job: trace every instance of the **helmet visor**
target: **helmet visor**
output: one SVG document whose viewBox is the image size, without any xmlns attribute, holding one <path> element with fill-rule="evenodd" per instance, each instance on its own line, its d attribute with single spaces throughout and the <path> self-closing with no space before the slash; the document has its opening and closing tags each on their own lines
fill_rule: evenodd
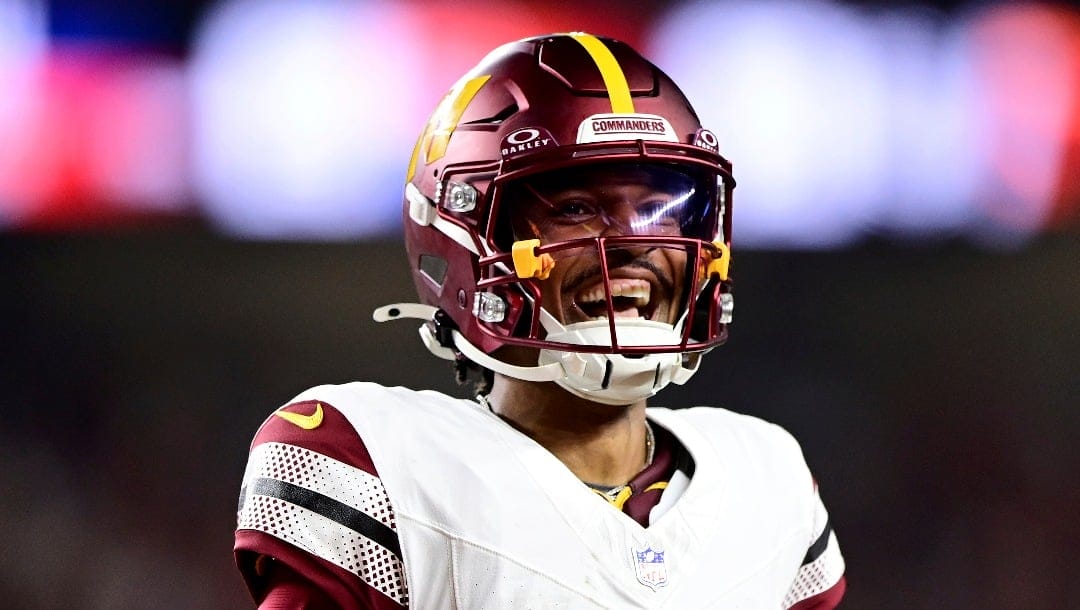
<svg viewBox="0 0 1080 610">
<path fill-rule="evenodd" d="M 585 165 L 528 176 L 507 185 L 501 199 L 499 246 L 505 247 L 506 241 L 538 238 L 544 244 L 585 238 L 627 236 L 680 237 L 712 241 L 716 239 L 718 228 L 716 208 L 717 178 L 693 169 L 664 164 L 623 162 Z"/>
</svg>

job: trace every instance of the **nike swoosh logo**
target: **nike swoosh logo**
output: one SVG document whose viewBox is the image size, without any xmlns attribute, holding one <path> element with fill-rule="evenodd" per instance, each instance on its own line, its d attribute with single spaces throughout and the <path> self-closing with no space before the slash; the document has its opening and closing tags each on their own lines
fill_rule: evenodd
<svg viewBox="0 0 1080 610">
<path fill-rule="evenodd" d="M 299 427 L 306 430 L 311 430 L 320 426 L 323 421 L 324 412 L 321 403 L 316 403 L 315 411 L 310 415 L 304 415 L 297 413 L 281 410 L 275 411 L 274 414 Z"/>
</svg>

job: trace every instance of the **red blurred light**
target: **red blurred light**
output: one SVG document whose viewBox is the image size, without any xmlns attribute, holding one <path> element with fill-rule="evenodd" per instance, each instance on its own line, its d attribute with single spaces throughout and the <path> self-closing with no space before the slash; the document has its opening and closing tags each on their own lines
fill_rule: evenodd
<svg viewBox="0 0 1080 610">
<path fill-rule="evenodd" d="M 7 127 L 16 136 L 0 141 L 0 206 L 18 224 L 28 228 L 76 228 L 107 223 L 153 211 L 178 207 L 184 197 L 186 133 L 183 90 L 173 86 L 183 83 L 177 62 L 150 52 L 89 46 L 55 49 L 27 75 L 20 91 L 19 113 Z M 157 66 L 176 74 L 172 84 L 158 87 L 147 81 L 161 78 Z"/>
<path fill-rule="evenodd" d="M 1006 186 L 1024 199 L 1044 198 L 1052 208 L 1045 213 L 1044 224 L 1060 226 L 1077 218 L 1080 211 L 1080 16 L 1068 9 L 1041 4 L 1001 5 L 980 16 L 971 28 L 976 48 L 976 67 L 987 94 L 985 100 L 993 128 L 990 138 L 990 157 L 993 168 Z M 999 219 L 1009 223 L 1016 211 L 1004 205 L 993 210 Z"/>
</svg>

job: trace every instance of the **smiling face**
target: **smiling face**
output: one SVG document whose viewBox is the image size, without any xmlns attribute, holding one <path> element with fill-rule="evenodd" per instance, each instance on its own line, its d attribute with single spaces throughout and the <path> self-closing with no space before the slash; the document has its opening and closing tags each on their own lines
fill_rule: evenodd
<svg viewBox="0 0 1080 610">
<path fill-rule="evenodd" d="M 514 240 L 538 238 L 542 244 L 601 237 L 640 236 L 671 237 L 701 237 L 701 208 L 708 199 L 704 189 L 685 173 L 659 166 L 623 164 L 594 166 L 551 173 L 529 179 L 512 191 L 511 222 Z M 615 318 L 644 319 L 674 324 L 682 313 L 687 283 L 687 250 L 678 246 L 649 245 L 608 246 L 606 256 Z M 556 263 L 549 278 L 541 282 L 543 307 L 565 325 L 608 317 L 603 270 L 595 242 L 589 246 L 553 252 Z"/>
</svg>

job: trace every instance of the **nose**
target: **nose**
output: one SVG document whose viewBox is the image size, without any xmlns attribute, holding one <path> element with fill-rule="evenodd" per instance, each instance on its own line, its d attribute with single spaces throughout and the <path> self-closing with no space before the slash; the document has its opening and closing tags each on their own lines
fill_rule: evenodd
<svg viewBox="0 0 1080 610">
<path fill-rule="evenodd" d="M 629 200 L 623 200 L 607 206 L 601 216 L 605 226 L 600 236 L 607 237 L 618 237 L 631 236 L 646 233 L 639 227 L 635 226 L 640 219 L 640 215 L 634 202 Z M 649 246 L 633 244 L 624 244 L 617 247 L 611 246 L 605 248 L 608 267 L 612 269 L 627 265 L 633 262 L 647 258 L 654 248 Z"/>
<path fill-rule="evenodd" d="M 634 223 L 638 220 L 636 206 L 628 200 L 621 200 L 605 207 L 601 214 L 604 225 L 602 235 L 608 237 L 632 235 L 638 233 Z"/>
</svg>

